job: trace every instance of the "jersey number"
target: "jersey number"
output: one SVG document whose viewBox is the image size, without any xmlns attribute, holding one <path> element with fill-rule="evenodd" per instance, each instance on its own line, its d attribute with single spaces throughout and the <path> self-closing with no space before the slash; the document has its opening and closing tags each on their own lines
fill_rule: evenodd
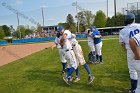
<svg viewBox="0 0 140 93">
<path fill-rule="evenodd" d="M 130 32 L 129 38 L 130 38 L 139 33 L 140 33 L 140 30 L 139 29 L 135 29 L 137 30 L 131 31 Z"/>
</svg>

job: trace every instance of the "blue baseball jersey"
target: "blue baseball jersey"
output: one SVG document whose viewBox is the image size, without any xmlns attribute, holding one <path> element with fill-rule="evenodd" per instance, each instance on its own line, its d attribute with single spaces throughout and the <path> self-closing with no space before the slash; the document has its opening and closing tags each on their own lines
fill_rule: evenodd
<svg viewBox="0 0 140 93">
<path fill-rule="evenodd" d="M 100 35 L 101 35 L 99 31 L 98 30 L 94 30 L 96 31 L 93 31 L 92 35 L 94 38 L 94 44 L 98 44 L 98 43 L 102 42 L 101 38 L 95 38 L 95 36 Z"/>
</svg>

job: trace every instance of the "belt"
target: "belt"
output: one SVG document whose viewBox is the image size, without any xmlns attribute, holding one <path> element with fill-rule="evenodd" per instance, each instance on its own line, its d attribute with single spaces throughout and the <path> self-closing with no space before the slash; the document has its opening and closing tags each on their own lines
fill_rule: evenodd
<svg viewBox="0 0 140 93">
<path fill-rule="evenodd" d="M 64 51 L 66 51 L 67 52 L 71 50 L 73 50 L 74 49 L 70 49 L 70 50 L 68 49 Z"/>
<path fill-rule="evenodd" d="M 76 46 L 74 43 L 72 46 Z"/>
</svg>

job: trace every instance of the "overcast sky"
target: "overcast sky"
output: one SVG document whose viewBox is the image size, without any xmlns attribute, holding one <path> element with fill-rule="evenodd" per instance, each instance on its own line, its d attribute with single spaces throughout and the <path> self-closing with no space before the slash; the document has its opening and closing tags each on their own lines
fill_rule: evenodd
<svg viewBox="0 0 140 93">
<path fill-rule="evenodd" d="M 39 23 L 42 25 L 41 7 L 42 6 L 46 6 L 44 7 L 45 25 L 56 25 L 60 22 L 65 22 L 68 14 L 72 14 L 73 16 L 73 18 L 76 14 L 76 10 L 74 6 L 72 6 L 72 3 L 76 1 L 76 0 L 0 0 L 0 12 L 1 10 L 0 17 L 0 25 L 5 25 L 3 24 L 10 26 L 8 25 L 13 25 L 15 28 L 17 25 L 17 17 L 13 10 L 10 10 L 6 7 L 7 6 L 9 6 L 16 11 L 18 10 L 22 15 L 26 16 L 26 18 L 22 16 L 19 16 L 19 20 L 20 25 L 24 25 L 35 26 L 35 24 L 29 21 L 30 18 L 34 19 L 34 21 Z M 77 0 L 79 7 L 80 6 L 84 9 L 92 11 L 94 15 L 97 12 L 95 11 L 102 10 L 106 15 L 107 7 L 106 9 L 107 4 L 107 0 Z M 127 3 L 140 2 L 140 0 L 116 0 L 117 4 L 117 12 L 122 12 L 122 8 L 125 7 L 127 7 Z M 110 17 L 114 15 L 114 5 L 113 1 L 115 0 L 108 0 L 109 4 L 109 15 Z M 6 6 L 5 5 L 6 3 Z"/>
</svg>

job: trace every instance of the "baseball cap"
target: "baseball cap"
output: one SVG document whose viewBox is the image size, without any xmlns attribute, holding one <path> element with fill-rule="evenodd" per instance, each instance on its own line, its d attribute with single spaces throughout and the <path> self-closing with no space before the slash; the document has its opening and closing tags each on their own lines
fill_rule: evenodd
<svg viewBox="0 0 140 93">
<path fill-rule="evenodd" d="M 135 15 L 132 13 L 127 13 L 127 15 L 125 15 L 125 20 L 135 19 Z"/>
<path fill-rule="evenodd" d="M 64 29 L 64 25 L 63 27 L 62 25 L 58 27 L 57 31 L 60 32 Z"/>
<path fill-rule="evenodd" d="M 96 27 L 95 26 L 91 26 L 90 29 L 92 31 L 96 30 Z"/>
</svg>

